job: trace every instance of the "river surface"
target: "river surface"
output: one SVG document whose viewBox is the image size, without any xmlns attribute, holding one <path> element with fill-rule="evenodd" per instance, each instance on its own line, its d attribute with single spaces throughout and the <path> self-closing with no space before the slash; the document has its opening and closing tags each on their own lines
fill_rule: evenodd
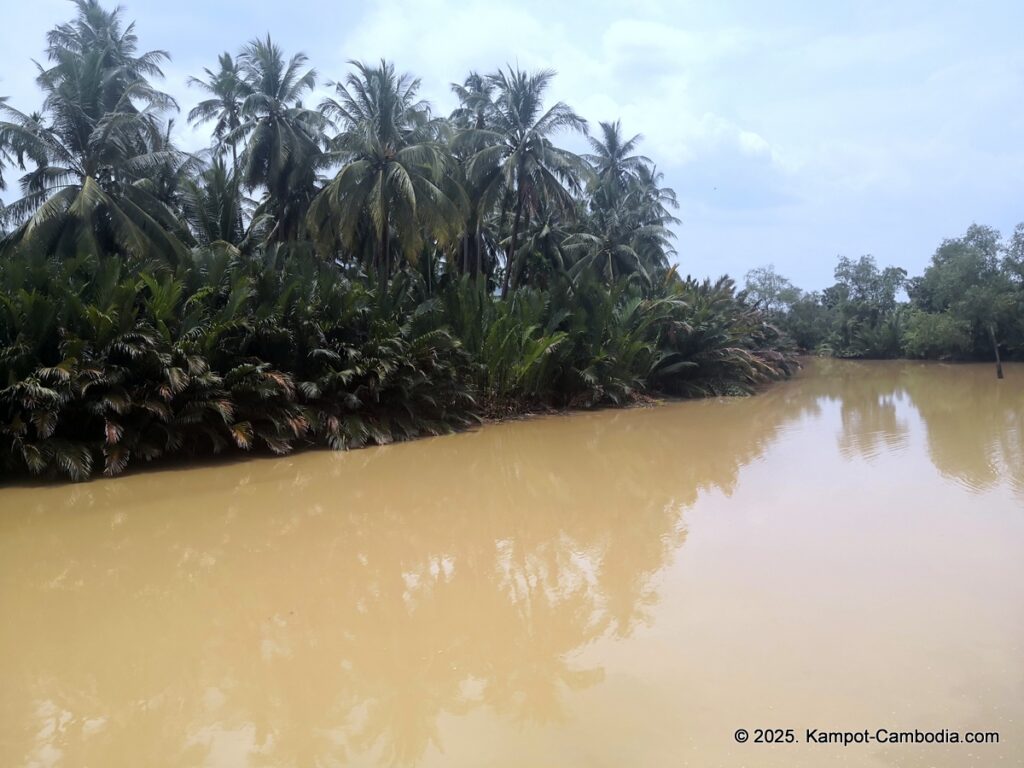
<svg viewBox="0 0 1024 768">
<path fill-rule="evenodd" d="M 673 403 L 647 408 L 546 417 L 485 427 L 468 433 L 340 454 L 326 452 L 159 470 L 85 484 L 0 488 L 0 766 L 616 766 L 889 766 L 957 768 L 1021 765 L 1024 757 L 1024 366 L 1009 366 L 1001 383 L 990 366 L 814 361 L 798 377 L 755 397 Z M 832 731 L 997 731 L 999 744 L 756 744 L 757 728 Z M 738 728 L 750 730 L 747 744 L 733 740 Z"/>
</svg>

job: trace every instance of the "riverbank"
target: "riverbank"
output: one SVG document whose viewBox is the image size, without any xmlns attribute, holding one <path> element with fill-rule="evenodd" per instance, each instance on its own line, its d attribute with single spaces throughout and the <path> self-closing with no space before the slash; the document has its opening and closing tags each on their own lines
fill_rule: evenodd
<svg viewBox="0 0 1024 768">
<path fill-rule="evenodd" d="M 167 453 L 142 464 L 136 463 L 115 474 L 103 473 L 104 477 L 128 477 L 153 471 L 170 470 L 178 471 L 232 466 L 254 459 L 268 460 L 286 455 L 295 455 L 324 450 L 345 452 L 468 432 L 483 428 L 550 417 L 567 417 L 610 411 L 654 408 L 719 396 L 714 394 L 690 397 L 671 395 L 654 396 L 644 393 L 634 393 L 628 401 L 616 403 L 600 403 L 589 407 L 515 404 L 508 402 L 486 406 L 459 424 L 442 431 L 403 436 L 397 439 L 336 448 L 311 442 L 292 445 L 287 452 L 277 453 L 264 446 L 243 450 L 195 453 Z M 22 472 L 5 475 L 0 481 L 0 487 L 44 488 L 67 481 L 59 475 L 33 474 Z M 788 370 L 771 379 L 766 379 L 748 391 L 734 391 L 720 396 L 738 397 L 754 397 L 762 395 L 775 383 L 793 375 L 804 365 L 797 357 L 787 362 Z M 82 482 L 98 479 L 97 474 L 76 480 Z"/>
<path fill-rule="evenodd" d="M 174 271 L 149 272 L 116 256 L 60 261 L 27 254 L 0 261 L 0 289 L 7 298 L 0 335 L 7 352 L 0 363 L 0 467 L 7 476 L 22 474 L 82 480 L 101 472 L 110 476 L 170 455 L 197 456 L 234 451 L 267 451 L 279 454 L 314 445 L 345 449 L 451 432 L 483 419 L 537 410 L 621 406 L 648 397 L 742 394 L 793 371 L 782 337 L 728 280 L 698 282 L 669 273 L 657 287 L 624 280 L 608 286 L 593 280 L 558 280 L 546 289 L 523 288 L 503 301 L 469 278 L 446 280 L 430 287 L 416 272 L 402 271 L 384 288 L 305 252 L 281 250 L 273 258 L 197 250 Z"/>
</svg>

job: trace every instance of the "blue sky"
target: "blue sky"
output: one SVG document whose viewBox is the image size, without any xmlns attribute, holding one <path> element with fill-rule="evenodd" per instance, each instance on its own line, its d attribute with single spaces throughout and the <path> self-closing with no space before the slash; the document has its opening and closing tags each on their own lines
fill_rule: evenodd
<svg viewBox="0 0 1024 768">
<path fill-rule="evenodd" d="M 344 75 L 347 60 L 387 58 L 422 78 L 422 92 L 445 114 L 454 104 L 447 85 L 472 69 L 488 71 L 510 60 L 525 68 L 552 67 L 559 72 L 551 96 L 566 101 L 591 122 L 621 118 L 626 131 L 644 133 L 643 152 L 657 161 L 681 201 L 677 246 L 682 271 L 699 275 L 742 274 L 768 262 L 806 289 L 830 285 L 836 255 L 867 255 L 918 274 L 942 238 L 959 235 L 975 220 L 1009 232 L 1024 214 L 1024 4 L 1017 0 L 981 2 L 701 2 L 642 0 L 633 3 L 442 0 L 325 3 L 311 0 L 224 2 L 125 0 L 126 17 L 135 20 L 143 49 L 164 48 L 172 54 L 165 85 L 186 111 L 197 99 L 185 78 L 215 64 L 216 56 L 268 31 L 286 50 L 307 52 L 324 81 Z M 41 57 L 46 30 L 73 15 L 66 0 L 35 0 L 7 10 L 0 32 L 0 93 L 23 110 L 38 107 L 32 59 Z M 200 141 L 180 117 L 180 139 L 190 149 Z M 578 139 L 566 137 L 566 145 L 582 149 Z"/>
</svg>

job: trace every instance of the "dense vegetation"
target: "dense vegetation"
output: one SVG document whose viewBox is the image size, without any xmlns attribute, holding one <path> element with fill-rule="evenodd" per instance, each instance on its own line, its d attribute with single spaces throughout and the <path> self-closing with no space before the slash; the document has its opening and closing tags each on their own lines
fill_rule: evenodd
<svg viewBox="0 0 1024 768">
<path fill-rule="evenodd" d="M 155 86 L 166 52 L 139 53 L 133 27 L 92 0 L 77 0 L 77 17 L 51 31 L 37 81 L 44 97 L 41 111 L 28 113 L 0 101 L 0 170 L 21 172 L 19 197 L 2 208 L 0 251 L 0 468 L 4 472 L 60 473 L 77 480 L 169 454 L 257 448 L 281 453 L 309 443 L 343 448 L 447 431 L 484 416 L 543 408 L 623 403 L 648 394 L 743 393 L 789 369 L 778 331 L 724 278 L 715 283 L 681 279 L 668 264 L 675 195 L 616 122 L 602 123 L 583 157 L 555 145 L 559 131 L 588 132 L 587 123 L 564 103 L 544 104 L 553 73 L 501 70 L 452 85 L 461 107 L 444 119 L 418 96 L 419 82 L 387 63 L 356 63 L 316 110 L 303 104 L 319 78 L 300 53 L 289 57 L 269 38 L 253 40 L 191 81 L 205 98 L 187 113 L 190 122 L 211 125 L 211 148 L 197 155 L 176 148 L 169 118 L 179 106 Z"/>
<path fill-rule="evenodd" d="M 908 279 L 905 269 L 893 267 L 879 268 L 872 257 L 840 258 L 835 271 L 836 284 L 820 292 L 803 292 L 769 266 L 747 273 L 746 292 L 803 349 L 841 357 L 976 360 L 1024 359 L 1024 226 L 1022 222 L 1007 241 L 993 228 L 973 224 L 962 237 L 946 240 L 938 247 L 923 275 Z"/>
</svg>

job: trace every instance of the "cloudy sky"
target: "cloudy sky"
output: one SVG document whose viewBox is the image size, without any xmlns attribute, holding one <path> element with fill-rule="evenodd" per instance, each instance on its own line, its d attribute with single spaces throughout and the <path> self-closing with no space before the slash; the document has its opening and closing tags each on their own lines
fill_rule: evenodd
<svg viewBox="0 0 1024 768">
<path fill-rule="evenodd" d="M 964 2 L 867 0 L 839 3 L 735 1 L 635 0 L 631 3 L 585 0 L 505 2 L 501 0 L 437 0 L 365 2 L 308 0 L 125 0 L 127 18 L 135 18 L 143 49 L 166 49 L 172 54 L 165 85 L 186 111 L 197 99 L 185 78 L 215 64 L 217 53 L 269 32 L 287 51 L 305 51 L 325 82 L 345 74 L 347 59 L 390 59 L 422 79 L 422 92 L 445 114 L 454 106 L 448 85 L 471 69 L 489 71 L 507 62 L 558 70 L 551 96 L 566 101 L 591 122 L 621 118 L 626 131 L 644 134 L 643 152 L 657 161 L 681 201 L 677 246 L 682 271 L 697 275 L 742 274 L 768 262 L 807 289 L 829 285 L 836 256 L 872 254 L 881 262 L 920 272 L 941 238 L 959 235 L 974 220 L 1008 232 L 1024 215 L 1024 4 L 1018 0 Z M 40 58 L 46 30 L 73 15 L 66 0 L 33 0 L 5 10 L 0 36 L 0 92 L 25 111 L 38 107 L 32 58 Z M 181 142 L 191 148 L 198 139 L 182 126 Z M 566 138 L 566 145 L 582 148 L 578 139 Z"/>
</svg>

